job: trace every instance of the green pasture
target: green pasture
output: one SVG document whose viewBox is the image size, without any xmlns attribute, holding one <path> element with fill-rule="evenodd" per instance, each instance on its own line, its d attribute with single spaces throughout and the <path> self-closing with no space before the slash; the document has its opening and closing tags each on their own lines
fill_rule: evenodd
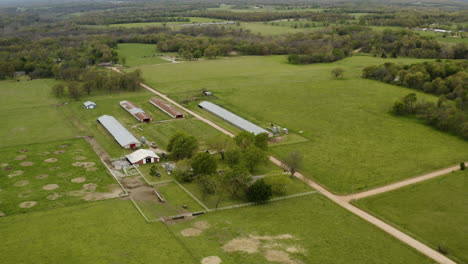
<svg viewBox="0 0 468 264">
<path fill-rule="evenodd" d="M 58 100 L 51 95 L 51 87 L 58 82 L 53 80 L 43 79 L 29 81 L 0 81 L 0 120 L 2 124 L 0 131 L 0 148 L 10 146 L 51 141 L 68 139 L 74 137 L 75 133 L 70 125 L 66 120 L 61 112 L 63 107 L 62 103 L 70 101 L 68 99 Z"/>
<path fill-rule="evenodd" d="M 225 20 L 220 19 L 208 18 L 200 17 L 188 17 L 190 21 L 188 22 L 150 22 L 132 23 L 112 24 L 104 26 L 102 25 L 97 26 L 100 27 L 116 27 L 131 28 L 152 27 L 161 27 L 170 26 L 168 27 L 176 26 L 184 24 L 197 23 L 205 23 L 223 21 Z"/>
<path fill-rule="evenodd" d="M 436 130 L 421 123 L 416 119 L 392 116 L 388 112 L 393 102 L 414 90 L 360 78 L 362 69 L 368 65 L 381 64 L 387 61 L 407 63 L 424 61 L 410 58 L 384 59 L 367 56 L 357 56 L 333 63 L 300 66 L 287 64 L 285 56 L 272 56 L 268 57 L 238 57 L 177 64 L 170 67 L 150 66 L 142 66 L 143 75 L 147 83 L 177 100 L 181 100 L 198 95 L 203 87 L 215 93 L 211 100 L 265 128 L 273 123 L 287 128 L 294 133 L 304 132 L 300 135 L 309 141 L 303 143 L 276 147 L 272 149 L 273 154 L 281 158 L 291 151 L 301 151 L 304 155 L 304 164 L 301 170 L 305 175 L 318 181 L 336 193 L 351 193 L 383 185 L 452 165 L 464 160 L 468 154 L 468 143 L 451 135 Z M 329 72 L 336 67 L 341 67 L 346 71 L 344 80 L 334 80 Z M 418 93 L 419 99 L 436 100 L 434 96 Z M 208 118 L 212 118 L 212 114 L 197 110 Z M 196 103 L 191 103 L 190 108 L 196 109 Z"/>
<path fill-rule="evenodd" d="M 329 263 L 337 264 L 342 263 L 433 263 L 393 238 L 334 204 L 321 195 L 312 194 L 307 196 L 280 201 L 263 205 L 209 213 L 192 220 L 169 226 L 175 234 L 193 253 L 199 261 L 208 256 L 218 256 L 223 263 Z M 199 235 L 187 236 L 194 229 L 202 230 Z M 281 256 L 282 262 L 277 259 Z M 228 247 L 231 242 L 232 246 Z"/>
<path fill-rule="evenodd" d="M 83 202 L 87 195 L 91 195 L 95 192 L 91 190 L 84 191 L 84 184 L 97 184 L 96 192 L 109 192 L 117 186 L 110 186 L 116 183 L 90 146 L 84 139 L 72 139 L 74 140 L 58 141 L 47 143 L 24 145 L 0 149 L 0 179 L 0 211 L 7 215 L 29 212 L 65 206 Z M 38 203 L 30 208 L 21 208 L 20 203 L 31 201 Z M 42 188 L 50 184 L 58 184 L 57 188 L 52 190 Z M 89 162 L 89 167 L 80 166 L 75 162 Z M 70 180 L 85 177 L 81 182 L 74 182 Z"/>
<path fill-rule="evenodd" d="M 435 178 L 425 182 L 413 185 L 397 190 L 356 201 L 357 205 L 420 240 L 437 250 L 439 246 L 448 251 L 448 256 L 452 258 L 459 263 L 468 263 L 468 244 L 466 240 L 466 234 L 468 234 L 468 198 L 466 194 L 468 193 L 468 171 L 460 171 Z"/>
<path fill-rule="evenodd" d="M 162 59 L 162 54 L 157 52 L 156 51 L 156 45 L 147 44 L 127 43 L 118 44 L 116 51 L 118 52 L 120 59 L 125 58 L 126 62 L 125 65 L 131 67 L 143 65 L 156 64 L 169 63 L 170 61 Z"/>
<path fill-rule="evenodd" d="M 167 228 L 163 223 L 157 223 L 147 224 L 129 200 L 110 200 L 21 215 L 0 218 L 0 231 L 3 241 L 0 251 L 0 263 L 64 263 L 64 261 L 68 263 L 176 263 L 193 264 L 198 263 L 186 248 Z"/>
</svg>

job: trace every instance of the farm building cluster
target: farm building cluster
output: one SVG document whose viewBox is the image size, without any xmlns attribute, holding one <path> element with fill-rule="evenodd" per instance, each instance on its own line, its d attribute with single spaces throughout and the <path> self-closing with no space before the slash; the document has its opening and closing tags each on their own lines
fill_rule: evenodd
<svg viewBox="0 0 468 264">
<path fill-rule="evenodd" d="M 217 116 L 233 125 L 238 128 L 257 135 L 258 134 L 265 133 L 272 137 L 272 135 L 270 132 L 235 114 L 217 105 L 207 101 L 202 101 L 198 106 L 203 109 Z"/>
</svg>

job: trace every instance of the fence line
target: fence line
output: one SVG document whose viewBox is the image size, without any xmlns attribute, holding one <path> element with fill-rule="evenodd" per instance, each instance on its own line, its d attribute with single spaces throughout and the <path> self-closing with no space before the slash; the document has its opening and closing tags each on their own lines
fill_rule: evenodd
<svg viewBox="0 0 468 264">
<path fill-rule="evenodd" d="M 146 183 L 150 186 L 154 186 L 154 184 L 149 182 L 146 178 L 137 167 L 133 164 L 132 163 L 132 167 L 141 175 L 139 176 L 142 176 Z"/>
<path fill-rule="evenodd" d="M 174 178 L 174 182 L 188 194 L 196 201 L 206 210 L 209 211 L 210 209 L 199 200 L 190 192 L 184 187 L 176 180 Z"/>
</svg>

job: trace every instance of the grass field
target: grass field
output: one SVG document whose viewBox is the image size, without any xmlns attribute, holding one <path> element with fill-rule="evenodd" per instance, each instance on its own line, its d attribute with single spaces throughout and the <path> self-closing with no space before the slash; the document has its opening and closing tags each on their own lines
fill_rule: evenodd
<svg viewBox="0 0 468 264">
<path fill-rule="evenodd" d="M 149 22 L 133 23 L 111 24 L 106 26 L 100 25 L 95 27 L 117 27 L 132 28 L 149 27 L 153 27 L 170 26 L 170 27 L 184 24 L 195 23 L 208 23 L 210 22 L 225 21 L 221 19 L 208 18 L 200 17 L 189 17 L 187 18 L 191 21 L 187 22 Z"/>
<path fill-rule="evenodd" d="M 182 263 L 189 264 L 198 263 L 185 248 L 162 223 L 147 224 L 130 202 L 121 200 L 111 200 L 27 214 L 0 218 L 0 231 L 3 241 L 0 250 L 0 263 L 64 263 L 64 259 L 68 263 Z"/>
<path fill-rule="evenodd" d="M 111 185 L 116 183 L 86 141 L 82 139 L 71 140 L 48 143 L 25 145 L 0 149 L 1 164 L 0 173 L 0 190 L 0 211 L 7 215 L 47 209 L 83 202 L 83 199 L 91 200 L 100 198 L 102 192 L 110 192 L 115 188 L 118 195 L 119 189 L 114 186 L 111 191 Z M 37 203 L 31 207 L 21 208 L 21 204 L 28 201 Z M 92 189 L 84 190 L 84 185 L 95 184 L 96 194 Z M 46 186 L 51 184 L 58 185 L 47 191 Z M 82 178 L 79 182 L 71 182 L 72 179 Z M 81 166 L 80 162 L 87 162 Z"/>
<path fill-rule="evenodd" d="M 132 67 L 136 66 L 154 64 L 169 63 L 169 61 L 162 59 L 161 56 L 162 54 L 156 52 L 156 45 L 147 44 L 127 43 L 119 44 L 116 50 L 118 53 L 120 58 L 126 58 L 126 66 Z"/>
<path fill-rule="evenodd" d="M 376 196 L 360 200 L 356 202 L 357 205 L 383 219 L 417 238 L 436 249 L 441 246 L 448 251 L 450 257 L 460 263 L 468 263 L 468 243 L 466 240 L 466 234 L 468 234 L 468 199 L 467 195 L 468 191 L 468 171 L 454 173 L 436 178 L 423 183 L 413 185 L 397 190 Z"/>
<path fill-rule="evenodd" d="M 34 80 L 32 81 L 23 81 L 19 82 L 13 81 L 4 81 L 0 82 L 0 120 L 2 124 L 0 132 L 0 148 L 15 145 L 44 142 L 67 139 L 71 138 L 75 135 L 70 125 L 64 118 L 61 112 L 62 107 L 57 105 L 60 101 L 51 96 L 51 87 L 57 82 L 53 80 Z"/>
<path fill-rule="evenodd" d="M 272 123 L 289 128 L 292 132 L 305 131 L 301 136 L 307 139 L 305 143 L 275 147 L 272 152 L 281 158 L 291 151 L 299 149 L 305 156 L 303 171 L 307 176 L 315 179 L 336 193 L 350 193 L 386 184 L 458 163 L 468 155 L 468 143 L 462 140 L 424 125 L 413 119 L 391 116 L 388 111 L 394 101 L 413 91 L 408 89 L 360 78 L 362 67 L 374 64 L 381 64 L 386 61 L 406 63 L 423 61 L 414 59 L 384 59 L 365 56 L 357 56 L 333 63 L 302 66 L 288 65 L 284 56 L 270 57 L 241 57 L 185 63 L 169 66 L 142 66 L 143 74 L 148 84 L 178 100 L 195 95 L 203 88 L 214 92 L 215 97 L 213 101 L 256 123 L 265 127 Z M 345 68 L 345 78 L 341 80 L 331 79 L 330 70 L 338 66 Z M 418 97 L 430 100 L 437 100 L 432 96 L 418 93 Z M 199 112 L 210 118 L 213 116 L 200 110 Z M 194 102 L 190 108 L 197 108 Z"/>
<path fill-rule="evenodd" d="M 225 263 L 335 263 L 432 263 L 426 259 L 387 235 L 333 204 L 321 195 L 311 195 L 272 203 L 260 206 L 250 207 L 207 214 L 190 221 L 169 226 L 174 232 L 195 255 L 199 260 L 209 256 L 218 256 Z M 202 230 L 201 234 L 197 235 L 193 229 Z M 194 236 L 186 236 L 194 232 Z"/>
</svg>

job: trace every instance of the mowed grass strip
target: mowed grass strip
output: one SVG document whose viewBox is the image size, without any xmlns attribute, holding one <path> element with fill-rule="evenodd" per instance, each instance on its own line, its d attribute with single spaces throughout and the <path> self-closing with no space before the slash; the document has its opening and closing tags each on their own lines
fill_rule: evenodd
<svg viewBox="0 0 468 264">
<path fill-rule="evenodd" d="M 53 80 L 37 79 L 39 80 L 15 82 L 17 81 L 4 81 L 0 82 L 0 120 L 2 129 L 0 131 L 0 148 L 10 146 L 67 139 L 74 137 L 74 133 L 72 127 L 66 120 L 61 112 L 61 103 L 69 99 L 58 100 L 51 96 L 51 87 L 58 82 Z"/>
<path fill-rule="evenodd" d="M 355 203 L 360 207 L 423 241 L 432 247 L 437 250 L 439 246 L 448 251 L 448 257 L 452 258 L 459 263 L 468 263 L 468 244 L 466 240 L 466 234 L 468 234 L 468 199 L 467 195 L 468 191 L 468 171 L 459 171 L 457 172 L 435 178 L 425 182 L 409 186 L 398 190 L 359 200 Z"/>
<path fill-rule="evenodd" d="M 432 263 L 432 262 L 388 235 L 334 204 L 322 196 L 317 194 L 270 203 L 263 205 L 216 212 L 206 214 L 193 220 L 169 226 L 174 232 L 197 257 L 199 261 L 208 256 L 217 256 L 225 263 L 331 263 L 335 264 L 340 263 Z"/>
<path fill-rule="evenodd" d="M 171 233 L 162 223 L 147 224 L 130 201 L 118 200 L 105 201 L 29 214 L 0 218 L 0 231 L 3 241 L 0 250 L 0 263 L 63 263 L 65 259 L 67 263 L 181 263 L 188 264 L 197 263 L 186 249 Z"/>
<path fill-rule="evenodd" d="M 285 56 L 272 56 L 268 57 L 239 57 L 178 64 L 174 64 L 169 67 L 149 66 L 140 67 L 148 84 L 178 100 L 199 95 L 201 88 L 214 92 L 215 102 L 239 115 L 265 127 L 272 123 L 285 127 L 296 133 L 303 131 L 300 135 L 308 140 L 304 143 L 276 147 L 272 149 L 273 154 L 281 158 L 291 151 L 298 150 L 304 154 L 304 165 L 301 171 L 309 177 L 315 179 L 337 193 L 351 193 L 379 186 L 453 165 L 466 159 L 468 155 L 468 142 L 431 128 L 414 119 L 393 116 L 387 112 L 395 101 L 414 90 L 360 78 L 361 72 L 365 66 L 387 62 L 404 63 L 420 62 L 424 60 L 400 58 L 396 59 L 384 59 L 365 56 L 357 56 L 333 63 L 301 66 L 287 64 Z M 329 72 L 336 67 L 342 67 L 345 71 L 345 78 L 341 80 L 334 80 Z M 418 98 L 435 101 L 436 97 L 417 92 Z M 198 111 L 206 116 L 213 116 L 203 111 Z M 190 107 L 197 108 L 194 102 Z"/>
</svg>

